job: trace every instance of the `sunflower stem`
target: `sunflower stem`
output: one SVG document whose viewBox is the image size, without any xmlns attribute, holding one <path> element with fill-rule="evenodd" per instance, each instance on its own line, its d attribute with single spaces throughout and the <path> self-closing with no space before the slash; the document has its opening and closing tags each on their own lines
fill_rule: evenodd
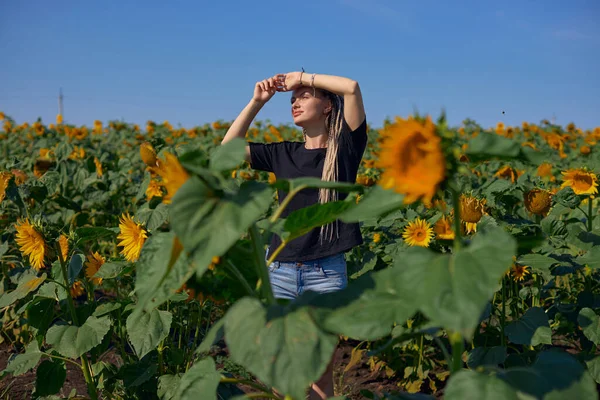
<svg viewBox="0 0 600 400">
<path fill-rule="evenodd" d="M 254 259 L 254 263 L 259 281 L 259 285 L 258 286 L 267 302 L 270 305 L 275 303 L 275 299 L 273 293 L 268 270 L 265 262 L 264 251 L 262 247 L 262 240 L 256 224 L 253 224 L 250 229 L 250 234 L 253 247 Z"/>
<path fill-rule="evenodd" d="M 450 188 L 452 194 L 454 214 L 454 231 L 455 236 L 454 240 L 453 253 L 458 252 L 461 248 L 462 244 L 461 233 L 460 206 L 460 192 L 453 187 Z"/>
<path fill-rule="evenodd" d="M 591 232 L 593 228 L 593 207 L 592 196 L 589 196 L 588 199 L 587 228 L 587 232 Z"/>
<path fill-rule="evenodd" d="M 452 362 L 450 374 L 454 374 L 459 371 L 463 368 L 462 354 L 464 350 L 464 343 L 462 335 L 458 332 L 452 332 L 449 337 L 452 347 Z"/>
<path fill-rule="evenodd" d="M 74 303 L 68 279 L 66 261 L 63 259 L 61 250 L 57 241 L 55 247 L 59 260 L 66 288 L 67 299 L 73 323 L 77 326 L 79 325 Z M 85 353 L 80 358 L 82 365 L 82 369 L 87 386 L 89 394 L 92 400 L 98 400 L 97 391 L 92 374 L 91 366 L 90 366 Z"/>
<path fill-rule="evenodd" d="M 288 194 L 277 209 L 270 219 L 270 223 L 273 224 L 275 223 L 287 206 L 298 192 L 307 187 L 306 185 L 301 185 L 296 188 L 290 192 Z"/>
<path fill-rule="evenodd" d="M 502 280 L 502 288 L 501 303 L 502 301 L 501 308 L 501 313 L 500 317 L 501 321 L 501 346 L 505 346 L 506 344 L 505 334 L 504 327 L 505 329 L 506 315 L 506 294 L 505 281 L 506 279 L 503 275 Z"/>
</svg>

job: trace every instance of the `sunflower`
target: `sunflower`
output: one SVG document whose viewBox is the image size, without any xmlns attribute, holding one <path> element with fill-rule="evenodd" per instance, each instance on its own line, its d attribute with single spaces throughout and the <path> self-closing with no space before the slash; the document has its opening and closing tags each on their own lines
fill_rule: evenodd
<svg viewBox="0 0 600 400">
<path fill-rule="evenodd" d="M 357 183 L 361 185 L 369 187 L 374 185 L 375 184 L 375 180 L 371 177 L 367 177 L 369 176 L 359 174 L 356 179 L 356 183 Z"/>
<path fill-rule="evenodd" d="M 156 152 L 152 145 L 147 142 L 145 142 L 140 145 L 140 155 L 142 160 L 147 166 L 152 167 L 156 166 L 157 161 L 157 157 Z"/>
<path fill-rule="evenodd" d="M 56 119 L 56 123 L 60 125 L 61 124 L 63 123 L 63 116 L 61 114 L 57 114 Z"/>
<path fill-rule="evenodd" d="M 63 234 L 62 233 L 58 240 L 59 245 L 62 259 L 64 261 L 66 261 L 69 254 L 69 247 L 68 238 Z"/>
<path fill-rule="evenodd" d="M 476 225 L 480 220 L 483 215 L 484 209 L 485 200 L 480 200 L 474 197 L 470 196 L 461 195 L 460 202 L 460 214 L 461 220 L 465 223 L 466 227 L 467 234 L 474 232 L 476 232 Z"/>
<path fill-rule="evenodd" d="M 519 171 L 507 165 L 502 167 L 494 174 L 498 177 L 509 180 L 513 183 L 522 175 L 523 171 Z"/>
<path fill-rule="evenodd" d="M 96 168 L 96 172 L 98 177 L 102 177 L 103 175 L 102 165 L 98 158 L 96 157 L 94 157 L 94 163 Z"/>
<path fill-rule="evenodd" d="M 84 294 L 85 290 L 84 291 L 84 286 L 81 281 L 75 281 L 71 287 L 70 289 L 71 297 L 76 298 Z"/>
<path fill-rule="evenodd" d="M 39 178 L 43 176 L 47 171 L 55 165 L 55 162 L 49 159 L 37 159 L 35 162 L 33 171 L 35 176 Z"/>
<path fill-rule="evenodd" d="M 570 169 L 561 173 L 564 177 L 564 181 L 560 188 L 571 186 L 576 195 L 593 195 L 598 193 L 597 185 L 598 186 L 596 175 L 592 172 L 590 172 L 583 168 L 577 169 Z"/>
<path fill-rule="evenodd" d="M 545 216 L 551 208 L 552 198 L 552 193 L 548 191 L 538 188 L 534 188 L 524 194 L 524 198 L 525 206 L 529 212 L 533 213 L 533 214 Z"/>
<path fill-rule="evenodd" d="M 429 117 L 422 123 L 410 117 L 407 121 L 397 117 L 396 123 L 386 126 L 382 132 L 384 140 L 381 146 L 381 153 L 375 167 L 383 171 L 381 176 L 380 183 L 383 188 L 388 189 L 392 188 L 398 193 L 404 194 L 404 204 L 410 204 L 420 199 L 428 204 L 445 178 L 445 160 L 441 146 L 441 139 L 436 133 L 436 128 Z"/>
<path fill-rule="evenodd" d="M 221 258 L 217 256 L 213 256 L 215 257 L 212 257 L 211 262 L 208 267 L 209 270 L 214 271 L 217 265 L 219 265 L 221 262 Z"/>
<path fill-rule="evenodd" d="M 151 179 L 145 193 L 148 201 L 152 199 L 154 197 L 161 197 L 163 196 L 162 187 L 158 181 L 157 180 Z"/>
<path fill-rule="evenodd" d="M 182 167 L 175 155 L 166 152 L 164 161 L 162 160 L 158 160 L 159 167 L 157 170 L 157 174 L 161 176 L 162 180 L 162 185 L 166 188 L 167 193 L 163 198 L 163 203 L 170 204 L 174 196 L 179 189 L 190 177 L 186 170 Z"/>
<path fill-rule="evenodd" d="M 512 275 L 514 281 L 523 281 L 526 275 L 530 274 L 529 267 L 527 266 L 522 266 L 515 263 L 514 263 L 510 270 L 510 274 Z"/>
<path fill-rule="evenodd" d="M 552 164 L 548 163 L 543 163 L 538 166 L 536 175 L 542 178 L 548 178 L 552 181 L 556 180 L 552 173 Z"/>
<path fill-rule="evenodd" d="M 427 221 L 420 218 L 418 218 L 415 220 L 410 222 L 405 228 L 402 236 L 406 243 L 410 246 L 415 246 L 428 247 L 434 235 L 434 231 Z"/>
<path fill-rule="evenodd" d="M 474 197 L 470 196 L 461 195 L 460 202 L 460 215 L 461 219 L 465 222 L 476 223 L 480 220 L 483 215 L 485 200 L 480 200 Z"/>
<path fill-rule="evenodd" d="M 583 155 L 587 155 L 591 153 L 591 148 L 589 146 L 585 145 L 584 145 L 580 147 L 580 153 Z"/>
<path fill-rule="evenodd" d="M 39 151 L 39 157 L 45 159 L 50 159 L 53 154 L 51 150 L 46 148 L 41 148 Z"/>
<path fill-rule="evenodd" d="M 374 233 L 373 236 L 373 243 L 379 243 L 381 240 L 381 234 L 379 233 Z"/>
<path fill-rule="evenodd" d="M 32 267 L 38 271 L 44 267 L 44 259 L 48 251 L 48 247 L 42 234 L 30 223 L 28 219 L 23 220 L 18 220 L 15 226 L 17 232 L 15 240 L 24 256 L 28 256 Z"/>
<path fill-rule="evenodd" d="M 269 172 L 268 177 L 268 182 L 269 184 L 273 184 L 277 181 L 275 173 Z"/>
<path fill-rule="evenodd" d="M 121 240 L 117 245 L 123 247 L 121 254 L 123 254 L 127 260 L 132 262 L 137 261 L 146 238 L 148 237 L 147 232 L 141 224 L 134 222 L 133 218 L 127 213 L 121 216 L 119 225 L 120 233 L 117 238 Z"/>
<path fill-rule="evenodd" d="M 503 135 L 504 133 L 505 128 L 505 124 L 502 122 L 498 122 L 496 126 L 495 131 L 498 135 Z"/>
<path fill-rule="evenodd" d="M 438 220 L 434 226 L 434 231 L 438 239 L 447 240 L 455 240 L 455 235 L 452 229 L 452 223 L 451 219 L 446 216 L 444 216 Z"/>
<path fill-rule="evenodd" d="M 86 277 L 91 280 L 94 285 L 100 285 L 102 281 L 102 278 L 93 277 L 96 273 L 105 262 L 105 258 L 97 252 L 93 252 L 95 253 L 91 253 L 86 257 L 87 261 L 85 264 L 86 268 L 85 273 Z"/>
<path fill-rule="evenodd" d="M 4 171 L 0 173 L 0 203 L 2 202 L 5 197 L 9 182 L 12 176 L 12 174 L 8 172 Z"/>
</svg>

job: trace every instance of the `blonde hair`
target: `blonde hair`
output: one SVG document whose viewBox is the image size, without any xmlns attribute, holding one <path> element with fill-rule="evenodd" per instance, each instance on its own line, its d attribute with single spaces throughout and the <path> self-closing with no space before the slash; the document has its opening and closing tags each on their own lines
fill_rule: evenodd
<svg viewBox="0 0 600 400">
<path fill-rule="evenodd" d="M 332 182 L 338 180 L 339 173 L 338 168 L 339 139 L 341 134 L 345 130 L 343 108 L 344 110 L 344 101 L 343 97 L 323 89 L 319 89 L 326 99 L 331 100 L 332 107 L 325 120 L 325 127 L 328 134 L 328 142 L 322 176 L 321 180 Z M 323 204 L 330 202 L 338 201 L 339 197 L 339 192 L 333 189 L 319 188 L 319 203 Z M 321 227 L 319 239 L 321 244 L 323 243 L 323 238 L 329 231 L 331 240 L 335 228 L 336 235 L 339 239 L 339 219 L 331 223 Z M 303 129 L 305 141 L 306 143 L 306 131 Z M 313 87 L 313 94 L 316 95 L 316 91 Z"/>
</svg>

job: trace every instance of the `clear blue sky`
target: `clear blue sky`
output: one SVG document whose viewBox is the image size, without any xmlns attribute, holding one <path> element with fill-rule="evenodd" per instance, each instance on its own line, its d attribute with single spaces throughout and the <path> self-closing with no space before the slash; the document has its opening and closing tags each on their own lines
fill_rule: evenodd
<svg viewBox="0 0 600 400">
<path fill-rule="evenodd" d="M 39 115 L 46 124 L 55 120 L 59 87 L 63 87 L 66 122 L 91 125 L 94 119 L 117 120 L 143 124 L 149 119 L 189 127 L 220 119 L 233 120 L 251 98 L 255 82 L 278 73 L 300 70 L 355 78 L 361 85 L 369 124 L 380 127 L 385 117 L 408 116 L 414 109 L 437 116 L 444 107 L 451 125 L 471 117 L 487 128 L 501 120 L 510 125 L 555 118 L 558 125 L 573 122 L 585 129 L 600 126 L 600 0 L 435 1 L 371 0 L 226 1 L 133 1 L 129 0 L 77 1 L 1 1 L 0 6 L 0 109 L 20 122 L 33 122 Z M 277 93 L 256 118 L 291 124 L 288 93 Z"/>
</svg>

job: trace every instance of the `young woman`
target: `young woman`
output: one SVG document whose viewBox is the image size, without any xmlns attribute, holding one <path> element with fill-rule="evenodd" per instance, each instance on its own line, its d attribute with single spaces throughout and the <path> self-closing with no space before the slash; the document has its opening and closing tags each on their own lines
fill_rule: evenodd
<svg viewBox="0 0 600 400">
<path fill-rule="evenodd" d="M 253 97 L 231 126 L 223 139 L 222 144 L 236 137 L 244 138 L 251 123 L 263 106 L 278 92 L 291 92 L 291 112 L 295 125 L 301 127 L 304 135 L 304 142 L 286 141 L 268 144 L 251 142 L 246 146 L 246 159 L 253 169 L 275 173 L 276 178 L 291 179 L 301 177 L 318 177 L 325 181 L 356 182 L 356 177 L 367 143 L 366 117 L 360 87 L 356 81 L 343 77 L 302 72 L 292 72 L 285 74 L 279 74 L 256 83 Z M 265 260 L 269 259 L 269 251 L 277 253 L 268 268 L 275 297 L 290 300 L 308 290 L 320 293 L 336 291 L 345 288 L 348 282 L 345 253 L 363 242 L 358 223 L 347 224 L 337 221 L 318 228 L 288 243 L 280 251 L 281 240 L 277 235 L 273 235 Z M 345 199 L 348 194 L 326 189 L 305 189 L 296 194 L 280 217 L 285 218 L 292 212 L 312 205 Z M 312 400 L 333 396 L 333 359 L 321 379 L 313 385 L 309 395 Z M 286 191 L 278 191 L 279 203 L 283 202 L 287 195 Z"/>
</svg>

